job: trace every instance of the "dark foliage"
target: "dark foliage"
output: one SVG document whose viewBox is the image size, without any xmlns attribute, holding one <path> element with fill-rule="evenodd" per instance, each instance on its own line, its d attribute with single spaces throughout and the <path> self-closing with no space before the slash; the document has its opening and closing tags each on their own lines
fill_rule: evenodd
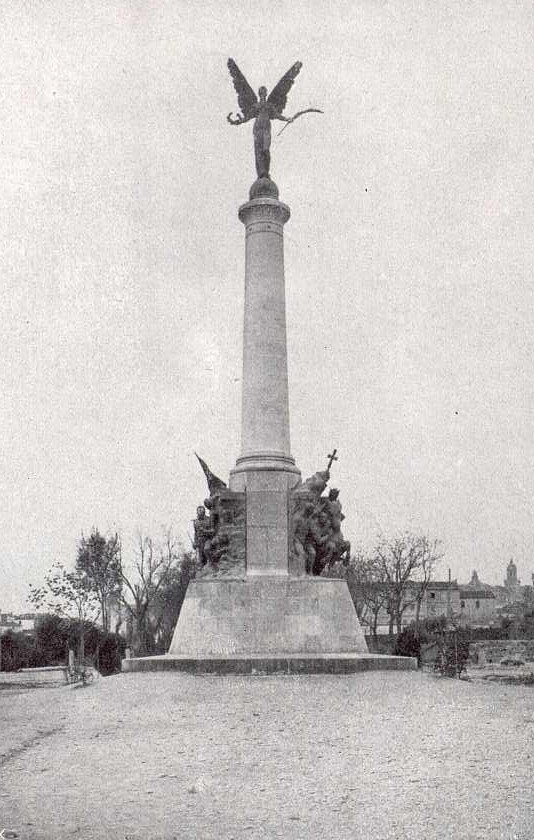
<svg viewBox="0 0 534 840">
<path fill-rule="evenodd" d="M 79 626 L 77 621 L 60 617 L 56 615 L 43 615 L 37 621 L 35 631 L 31 636 L 25 633 L 9 631 L 2 638 L 2 670 L 11 671 L 29 667 L 41 667 L 67 664 L 69 648 L 75 650 L 79 634 Z M 120 671 L 121 661 L 124 654 L 125 642 L 119 635 L 105 632 L 90 622 L 85 622 L 85 658 L 97 667 L 101 674 L 106 675 Z"/>
<path fill-rule="evenodd" d="M 446 620 L 443 616 L 438 618 L 423 620 L 418 623 L 412 622 L 398 635 L 394 650 L 394 655 L 416 657 L 419 665 L 421 660 L 421 649 L 422 645 L 432 643 L 442 636 L 445 630 Z"/>
<path fill-rule="evenodd" d="M 194 578 L 196 569 L 195 558 L 193 554 L 184 552 L 170 572 L 166 581 L 157 593 L 152 606 L 157 642 L 156 647 L 157 651 L 162 653 L 167 651 L 170 645 L 175 626 L 177 622 L 190 580 Z"/>
<path fill-rule="evenodd" d="M 68 652 L 69 646 L 74 648 L 77 643 L 77 629 L 74 622 L 56 615 L 43 615 L 37 619 L 34 634 L 35 648 L 39 655 L 42 665 L 56 665 L 65 664 L 68 660 Z"/>
<path fill-rule="evenodd" d="M 35 667 L 42 664 L 36 652 L 33 639 L 24 633 L 10 630 L 0 637 L 1 653 L 0 662 L 2 671 L 15 671 L 25 667 Z"/>
<path fill-rule="evenodd" d="M 100 636 L 98 651 L 98 669 L 101 674 L 108 675 L 119 672 L 121 668 L 121 662 L 124 655 L 126 644 L 125 640 L 121 636 L 111 633 L 101 633 Z"/>
<path fill-rule="evenodd" d="M 421 621 L 417 625 L 414 621 L 399 634 L 394 651 L 396 655 L 412 656 L 417 658 L 419 666 L 421 662 L 421 654 L 423 645 L 433 645 L 435 649 L 434 664 L 436 669 L 446 676 L 460 676 L 465 667 L 468 658 L 471 635 L 470 629 L 465 627 L 455 627 L 448 623 L 445 617 Z"/>
</svg>

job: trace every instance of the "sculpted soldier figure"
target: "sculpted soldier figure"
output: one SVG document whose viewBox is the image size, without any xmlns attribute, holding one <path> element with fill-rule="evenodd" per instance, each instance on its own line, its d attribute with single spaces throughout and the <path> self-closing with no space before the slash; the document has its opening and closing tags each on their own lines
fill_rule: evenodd
<svg viewBox="0 0 534 840">
<path fill-rule="evenodd" d="M 333 524 L 336 522 L 341 523 L 345 517 L 342 511 L 342 506 L 338 499 L 339 495 L 339 490 L 336 488 L 331 488 L 327 498 L 321 500 L 322 509 L 326 511 Z"/>
<path fill-rule="evenodd" d="M 211 541 L 215 535 L 215 530 L 212 526 L 209 518 L 206 517 L 206 511 L 204 505 L 197 506 L 197 519 L 193 522 L 194 532 L 193 548 L 197 550 L 197 559 L 201 565 L 205 565 L 209 560 L 210 555 Z"/>
<path fill-rule="evenodd" d="M 297 508 L 292 521 L 293 533 L 293 549 L 296 560 L 297 567 L 308 574 L 311 574 L 313 561 L 312 554 L 309 550 L 310 546 L 308 538 L 309 538 L 312 515 L 314 511 L 314 505 L 310 502 L 305 502 L 302 508 Z"/>
<path fill-rule="evenodd" d="M 341 531 L 339 521 L 334 521 L 332 534 L 331 538 L 334 545 L 334 549 L 330 564 L 340 561 L 347 563 L 350 559 L 350 554 L 351 548 L 350 541 L 346 540 L 345 539 Z"/>
<path fill-rule="evenodd" d="M 229 538 L 227 534 L 217 534 L 205 545 L 205 555 L 208 563 L 215 565 L 220 561 L 227 558 L 229 546 Z"/>
<path fill-rule="evenodd" d="M 330 477 L 330 473 L 328 469 L 326 470 L 316 472 L 301 485 L 299 485 L 299 491 L 308 491 L 314 500 L 318 501 L 327 484 Z"/>
<path fill-rule="evenodd" d="M 320 575 L 332 554 L 334 547 L 331 543 L 330 537 L 331 527 L 326 512 L 320 512 L 317 516 L 313 516 L 310 523 L 309 532 L 309 541 L 307 547 L 310 558 L 310 570 L 312 575 Z"/>
<path fill-rule="evenodd" d="M 253 131 L 256 167 L 258 178 L 269 178 L 270 165 L 271 121 L 276 119 L 287 123 L 291 123 L 302 114 L 310 112 L 322 112 L 314 108 L 306 109 L 297 113 L 291 118 L 286 117 L 282 114 L 286 106 L 288 93 L 302 66 L 302 62 L 296 62 L 286 73 L 267 97 L 267 89 L 263 86 L 258 89 L 259 99 L 233 59 L 228 58 L 228 66 L 238 98 L 238 102 L 241 112 L 234 119 L 230 111 L 226 119 L 233 125 L 240 125 L 250 120 L 255 119 Z"/>
</svg>

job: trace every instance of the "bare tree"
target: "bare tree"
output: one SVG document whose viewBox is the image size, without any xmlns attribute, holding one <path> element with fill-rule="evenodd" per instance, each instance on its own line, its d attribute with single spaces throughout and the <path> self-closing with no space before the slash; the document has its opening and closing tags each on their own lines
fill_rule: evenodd
<svg viewBox="0 0 534 840">
<path fill-rule="evenodd" d="M 377 631 L 379 614 L 385 607 L 388 601 L 388 592 L 386 576 L 377 555 L 358 552 L 347 569 L 347 582 L 353 598 L 358 616 L 361 622 L 369 627 L 371 634 L 376 637 Z"/>
<path fill-rule="evenodd" d="M 375 555 L 387 592 L 386 609 L 390 616 L 389 629 L 390 634 L 396 629 L 397 634 L 402 631 L 402 619 L 404 611 L 410 607 L 416 606 L 418 618 L 422 601 L 431 579 L 433 568 L 442 555 L 439 551 L 439 540 L 429 540 L 426 536 L 407 533 L 391 539 L 381 539 L 375 549 Z"/>
<path fill-rule="evenodd" d="M 414 575 L 414 582 L 416 613 L 415 617 L 416 627 L 419 623 L 421 607 L 425 595 L 433 576 L 435 566 L 443 556 L 443 552 L 441 549 L 441 541 L 435 539 L 431 540 L 424 536 L 418 537 L 419 555 L 419 566 L 417 571 Z"/>
<path fill-rule="evenodd" d="M 150 623 L 150 609 L 161 588 L 168 582 L 178 558 L 178 544 L 169 529 L 159 544 L 155 545 L 150 537 L 139 534 L 135 560 L 132 574 L 127 575 L 122 565 L 120 574 L 123 586 L 119 598 L 126 611 L 132 627 L 131 646 L 135 655 L 145 655 L 153 645 Z"/>
</svg>

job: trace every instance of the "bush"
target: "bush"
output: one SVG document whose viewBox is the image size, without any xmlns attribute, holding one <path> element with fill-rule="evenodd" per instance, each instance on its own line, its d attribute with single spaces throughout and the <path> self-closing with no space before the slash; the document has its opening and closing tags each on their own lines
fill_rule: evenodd
<svg viewBox="0 0 534 840">
<path fill-rule="evenodd" d="M 445 617 L 441 617 L 436 619 L 429 619 L 423 620 L 418 623 L 412 622 L 398 635 L 394 650 L 394 655 L 417 657 L 418 665 L 420 665 L 421 658 L 421 645 L 433 642 L 440 638 L 445 631 L 446 621 Z"/>
<path fill-rule="evenodd" d="M 459 628 L 449 629 L 446 618 L 440 618 L 423 620 L 417 625 L 414 621 L 399 634 L 394 651 L 395 655 L 413 656 L 417 658 L 419 667 L 421 663 L 421 645 L 435 643 L 437 651 L 435 666 L 442 674 L 449 676 L 460 676 L 465 667 L 468 658 L 471 635 L 469 628 Z"/>
<path fill-rule="evenodd" d="M 109 675 L 115 673 L 120 672 L 122 659 L 124 655 L 126 644 L 125 640 L 117 634 L 108 633 L 108 634 L 101 633 L 98 650 L 98 666 L 99 672 L 103 675 Z"/>
<path fill-rule="evenodd" d="M 78 622 L 72 619 L 65 619 L 55 615 L 46 615 L 39 617 L 36 625 L 34 637 L 30 638 L 21 633 L 13 634 L 26 640 L 24 649 L 25 655 L 19 653 L 15 659 L 10 652 L 11 649 L 6 646 L 8 664 L 17 663 L 14 669 L 21 667 L 64 665 L 68 662 L 69 649 L 76 650 L 78 645 L 80 628 Z M 117 634 L 107 633 L 92 623 L 85 622 L 84 630 L 85 644 L 85 658 L 93 662 L 101 674 L 106 675 L 120 671 L 122 659 L 126 645 L 124 639 Z"/>
<path fill-rule="evenodd" d="M 394 655 L 403 656 L 416 657 L 418 662 L 418 667 L 420 664 L 422 639 L 419 631 L 416 627 L 415 623 L 412 623 L 401 632 L 397 638 L 394 650 Z"/>
<path fill-rule="evenodd" d="M 0 637 L 1 653 L 1 671 L 18 671 L 20 668 L 31 667 L 41 663 L 36 662 L 34 640 L 25 633 L 9 630 Z"/>
</svg>

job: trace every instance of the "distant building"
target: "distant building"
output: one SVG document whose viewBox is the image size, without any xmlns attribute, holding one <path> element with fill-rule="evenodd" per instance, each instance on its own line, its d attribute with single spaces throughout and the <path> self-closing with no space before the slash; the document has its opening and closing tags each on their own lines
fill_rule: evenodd
<svg viewBox="0 0 534 840">
<path fill-rule="evenodd" d="M 24 613 L 17 616 L 18 620 L 20 621 L 21 629 L 25 632 L 33 632 L 35 629 L 35 625 L 37 617 L 37 613 Z"/>
<path fill-rule="evenodd" d="M 3 634 L 9 631 L 20 631 L 21 627 L 20 623 L 15 617 L 12 613 L 4 613 L 0 612 L 0 634 Z"/>
<path fill-rule="evenodd" d="M 456 580 L 449 581 L 431 581 L 424 594 L 419 609 L 419 620 L 430 619 L 445 616 L 451 617 L 460 614 L 460 590 Z M 409 583 L 406 590 L 406 604 L 402 617 L 402 630 L 417 618 L 417 595 L 420 585 L 413 583 Z M 377 634 L 381 635 L 389 633 L 390 621 L 388 610 L 384 607 L 379 610 L 377 625 Z M 360 619 L 364 625 L 371 623 L 371 617 L 364 614 Z"/>
<path fill-rule="evenodd" d="M 11 613 L 12 612 L 6 613 L 0 610 L 0 634 L 4 634 L 10 630 L 16 632 L 25 632 L 32 633 L 35 628 L 36 613 L 26 613 L 18 615 Z"/>
<path fill-rule="evenodd" d="M 496 624 L 498 618 L 496 608 L 496 597 L 492 587 L 488 584 L 482 583 L 479 578 L 476 570 L 474 569 L 470 582 L 460 587 L 460 609 L 459 616 L 462 623 L 468 624 L 473 627 L 488 627 Z"/>
<path fill-rule="evenodd" d="M 431 581 L 425 593 L 421 607 L 420 618 L 435 618 L 441 616 L 451 617 L 457 615 L 460 610 L 460 604 L 461 598 L 460 589 L 456 580 L 450 581 Z"/>
<path fill-rule="evenodd" d="M 522 586 L 517 576 L 517 566 L 511 559 L 506 569 L 506 577 L 503 586 L 492 586 L 480 580 L 477 570 L 473 570 L 470 582 L 460 585 L 456 580 L 446 581 L 432 581 L 428 586 L 422 599 L 419 611 L 419 620 L 448 617 L 461 624 L 477 628 L 501 627 L 503 619 L 520 622 L 534 609 L 534 586 Z M 402 630 L 417 618 L 417 600 L 418 584 L 413 583 L 406 586 L 406 604 L 402 617 Z M 389 614 L 385 606 L 379 610 L 376 630 L 379 635 L 387 634 L 391 625 Z M 370 633 L 374 618 L 365 608 L 360 620 L 366 631 Z"/>
<path fill-rule="evenodd" d="M 516 592 L 520 587 L 521 582 L 517 577 L 517 567 L 513 560 L 514 559 L 510 559 L 507 569 L 506 574 L 506 578 L 504 582 L 504 586 L 512 592 Z"/>
</svg>

